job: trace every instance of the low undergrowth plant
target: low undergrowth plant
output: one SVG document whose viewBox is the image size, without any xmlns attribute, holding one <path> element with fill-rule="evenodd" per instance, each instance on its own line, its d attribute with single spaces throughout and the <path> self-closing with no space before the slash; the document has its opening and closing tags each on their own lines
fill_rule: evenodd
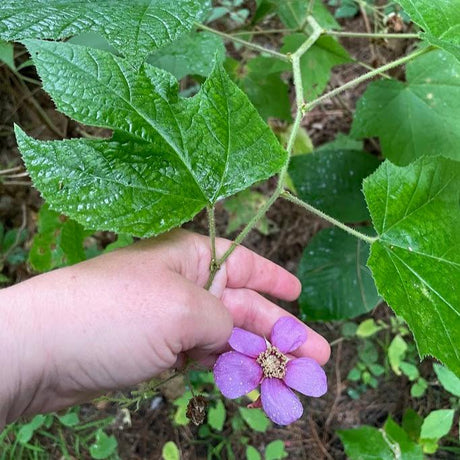
<svg viewBox="0 0 460 460">
<path fill-rule="evenodd" d="M 115 247 L 176 228 L 207 209 L 212 255 L 208 284 L 252 229 L 271 231 L 265 215 L 277 199 L 289 201 L 331 224 L 316 234 L 304 251 L 298 271 L 303 287 L 300 299 L 301 318 L 306 321 L 342 320 L 369 312 L 383 299 L 403 321 L 386 350 L 391 370 L 414 381 L 413 397 L 426 385 L 414 363 L 415 355 L 435 357 L 451 375 L 459 377 L 460 280 L 460 149 L 460 6 L 457 0 L 443 0 L 442 7 L 429 0 L 392 2 L 391 14 L 412 22 L 412 32 L 390 31 L 384 18 L 391 13 L 370 2 L 333 2 L 343 17 L 355 8 L 375 11 L 377 31 L 361 33 L 343 30 L 321 0 L 257 0 L 251 9 L 236 0 L 211 7 L 207 0 L 106 1 L 4 0 L 0 12 L 0 55 L 16 74 L 21 74 L 12 57 L 12 40 L 25 45 L 44 87 L 60 112 L 85 125 L 111 130 L 109 136 L 42 141 L 27 135 L 27 126 L 14 127 L 18 146 L 30 177 L 45 200 L 29 259 L 33 268 L 44 271 L 96 255 L 101 250 L 89 242 L 94 231 L 113 231 L 119 235 Z M 320 148 L 309 146 L 301 124 L 311 110 L 363 82 L 373 79 L 356 105 L 351 132 Z M 415 435 L 389 418 L 382 430 L 362 428 L 375 441 L 394 454 L 411 438 L 413 452 L 429 451 L 424 439 L 437 440 L 449 433 L 452 412 L 442 414 L 444 429 L 433 432 L 429 428 L 435 418 L 430 412 Z M 338 40 L 341 36 L 365 38 L 375 41 L 410 40 L 407 54 L 374 68 L 355 60 Z M 238 216 L 243 203 L 251 202 L 251 213 L 233 221 L 232 230 L 243 227 L 226 253 L 218 258 L 215 252 L 215 205 L 220 201 Z M 376 359 L 369 329 L 384 326 L 370 323 L 357 329 L 365 340 L 352 378 L 366 386 L 376 386 L 383 369 Z M 367 67 L 361 75 L 327 92 L 332 67 L 352 63 Z M 225 416 L 225 402 L 216 398 L 200 434 L 211 438 Z M 276 175 L 276 187 L 265 197 L 249 187 Z M 378 138 L 380 154 L 363 151 L 364 138 Z M 350 435 L 341 433 L 347 452 L 353 459 Z M 228 441 L 216 435 L 215 449 L 228 449 Z M 233 30 L 220 30 L 225 16 L 231 17 Z M 225 44 L 242 56 L 241 61 L 227 56 Z M 267 17 L 282 25 L 274 29 L 265 27 Z M 393 69 L 404 66 L 404 77 L 394 78 Z M 281 46 L 275 50 L 269 37 L 281 37 Z M 260 458 L 248 444 L 248 458 Z M 416 347 L 410 349 L 409 330 Z M 176 454 L 171 444 L 166 451 Z"/>
</svg>

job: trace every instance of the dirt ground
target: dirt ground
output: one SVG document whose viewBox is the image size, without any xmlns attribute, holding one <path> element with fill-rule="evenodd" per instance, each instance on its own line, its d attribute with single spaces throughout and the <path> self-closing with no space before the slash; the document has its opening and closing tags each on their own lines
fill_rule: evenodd
<svg viewBox="0 0 460 460">
<path fill-rule="evenodd" d="M 333 344 L 331 358 L 325 369 L 329 380 L 329 391 L 324 397 L 305 399 L 305 414 L 301 420 L 286 428 L 272 427 L 266 435 L 248 431 L 251 444 L 259 448 L 275 438 L 284 440 L 291 459 L 345 459 L 342 445 L 335 432 L 339 429 L 355 427 L 364 424 L 380 427 L 390 413 L 399 422 L 404 409 L 411 407 L 425 414 L 440 404 L 436 393 L 428 391 L 425 397 L 413 400 L 410 395 L 410 382 L 404 377 L 391 376 L 382 380 L 377 388 L 369 390 L 356 400 L 351 399 L 346 391 L 350 383 L 345 378 L 356 361 L 356 341 L 342 340 L 338 323 L 331 322 L 310 325 L 321 333 Z M 21 165 L 12 129 L 13 123 L 20 124 L 29 134 L 42 139 L 55 139 L 81 136 L 81 126 L 55 111 L 52 103 L 37 84 L 21 82 L 6 66 L 0 66 L 0 168 Z M 149 400 L 136 412 L 131 412 L 132 426 L 121 430 L 114 429 L 119 445 L 121 459 L 161 459 L 161 448 L 166 441 L 173 440 L 180 446 L 184 460 L 206 458 L 206 447 L 197 442 L 197 428 L 193 426 L 177 427 L 171 422 L 172 404 L 165 395 L 156 408 L 151 410 Z M 295 273 L 302 251 L 312 236 L 327 224 L 289 203 L 280 199 L 269 212 L 268 217 L 277 224 L 278 230 L 267 237 L 256 231 L 252 232 L 244 244 L 264 256 L 280 264 Z M 366 85 L 362 85 L 316 108 L 305 117 L 304 125 L 316 147 L 331 140 L 340 132 L 348 133 L 355 103 Z M 25 227 L 32 236 L 36 229 L 37 212 L 42 202 L 37 191 L 27 184 L 28 177 L 18 178 L 18 185 L 0 185 L 0 221 L 8 228 Z M 359 39 L 343 39 L 342 43 L 354 57 L 374 67 L 402 54 L 412 43 L 404 41 L 397 47 L 390 43 L 376 42 L 370 45 L 368 41 Z M 358 65 L 346 65 L 336 68 L 329 87 L 335 87 L 366 71 Z M 90 417 L 100 417 L 118 413 L 114 404 L 87 404 L 83 410 Z M 16 283 L 33 275 L 26 263 L 15 267 L 5 266 L 3 273 Z M 224 236 L 228 217 L 221 204 L 215 210 L 219 234 Z M 202 213 L 186 227 L 203 233 L 207 231 L 206 215 Z M 366 31 L 363 16 L 344 22 L 348 30 Z M 386 319 L 392 314 L 385 305 L 380 305 L 371 316 Z M 379 147 L 376 139 L 366 142 L 366 149 L 378 155 Z M 434 380 L 430 373 L 431 365 L 427 363 L 421 367 L 428 381 Z M 101 245 L 107 244 L 113 236 L 104 233 L 98 236 Z M 236 459 L 245 458 L 243 449 L 235 442 Z M 294 314 L 299 310 L 296 303 L 282 305 Z M 275 182 L 271 180 L 260 189 L 267 192 L 274 187 Z M 227 409 L 230 413 L 238 408 L 229 400 Z M 58 458 L 50 444 L 49 458 Z M 18 47 L 19 60 L 26 58 L 23 50 Z M 231 427 L 226 427 L 223 434 L 231 437 Z M 32 78 L 37 78 L 30 69 L 24 74 Z M 23 245 L 30 245 L 30 237 Z M 436 458 L 449 458 L 441 455 Z"/>
</svg>

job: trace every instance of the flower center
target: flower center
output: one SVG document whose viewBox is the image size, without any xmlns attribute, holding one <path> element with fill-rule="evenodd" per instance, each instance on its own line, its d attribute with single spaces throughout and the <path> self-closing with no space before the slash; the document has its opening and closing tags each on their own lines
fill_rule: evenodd
<svg viewBox="0 0 460 460">
<path fill-rule="evenodd" d="M 286 371 L 287 357 L 279 351 L 276 347 L 272 346 L 268 346 L 267 350 L 259 354 L 256 360 L 261 366 L 263 371 L 264 377 L 269 378 L 276 378 L 281 379 L 285 377 Z"/>
</svg>

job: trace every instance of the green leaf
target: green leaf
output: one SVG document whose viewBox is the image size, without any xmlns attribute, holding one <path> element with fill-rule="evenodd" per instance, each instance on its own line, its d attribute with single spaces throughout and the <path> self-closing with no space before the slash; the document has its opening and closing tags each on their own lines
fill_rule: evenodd
<svg viewBox="0 0 460 460">
<path fill-rule="evenodd" d="M 80 422 L 78 414 L 75 412 L 68 412 L 67 414 L 60 416 L 58 416 L 59 421 L 65 426 L 68 427 L 73 427 L 79 424 Z"/>
<path fill-rule="evenodd" d="M 280 170 L 288 157 L 267 125 L 263 122 L 244 94 L 231 82 L 221 66 L 217 65 L 196 96 L 188 99 L 177 98 L 177 81 L 165 72 L 146 64 L 138 71 L 134 71 L 127 61 L 102 51 L 66 44 L 66 43 L 27 41 L 46 90 L 50 93 L 59 109 L 82 123 L 114 129 L 113 139 L 76 139 L 46 142 L 31 139 L 16 127 L 18 144 L 33 181 L 53 209 L 62 211 L 87 227 L 146 237 L 163 232 L 190 219 L 206 205 L 244 189 L 253 183 L 267 178 Z"/>
<path fill-rule="evenodd" d="M 81 225 L 76 222 L 71 220 L 57 212 L 50 210 L 48 205 L 44 204 L 40 209 L 38 217 L 38 231 L 33 240 L 29 255 L 29 262 L 33 269 L 40 272 L 45 272 L 57 267 L 74 264 L 86 259 L 83 246 L 83 243 L 86 233 Z"/>
<path fill-rule="evenodd" d="M 380 302 L 370 271 L 365 265 L 369 254 L 369 245 L 337 228 L 331 228 L 322 230 L 316 234 L 304 251 L 299 265 L 298 276 L 302 284 L 302 289 L 299 301 L 303 320 L 327 320 L 351 318 L 371 310 Z M 361 227 L 360 231 L 367 234 L 372 233 L 365 227 Z"/>
<path fill-rule="evenodd" d="M 310 1 L 300 0 L 284 0 L 282 1 L 278 1 L 278 14 L 281 20 L 287 28 L 294 29 L 298 29 L 303 27 L 307 18 Z M 340 28 L 339 24 L 335 20 L 321 0 L 314 0 L 311 13 L 320 26 L 325 29 L 336 29 Z"/>
<path fill-rule="evenodd" d="M 355 382 L 361 379 L 361 371 L 355 367 L 348 372 L 347 379 L 351 381 Z"/>
<path fill-rule="evenodd" d="M 418 441 L 420 434 L 421 427 L 423 422 L 423 418 L 416 412 L 412 409 L 409 408 L 404 412 L 402 421 L 402 425 L 403 429 L 407 432 L 410 438 L 414 441 Z"/>
<path fill-rule="evenodd" d="M 460 4 L 458 0 L 442 0 L 435 2 L 428 0 L 395 0 L 402 6 L 413 22 L 414 22 L 424 30 L 422 37 L 433 45 L 444 49 L 452 53 L 460 62 Z"/>
<path fill-rule="evenodd" d="M 0 39 L 0 63 L 2 62 L 6 64 L 11 70 L 15 71 L 16 69 L 14 61 L 14 47 L 12 43 L 9 43 L 4 41 Z"/>
<path fill-rule="evenodd" d="M 262 206 L 267 202 L 268 198 L 264 195 L 258 192 L 250 190 L 245 190 L 233 196 L 226 199 L 223 205 L 229 216 L 226 232 L 229 234 L 237 230 L 248 223 Z M 258 222 L 255 228 L 259 230 L 264 235 L 270 234 L 273 229 L 274 225 L 265 215 Z"/>
<path fill-rule="evenodd" d="M 124 235 L 122 233 L 121 235 L 117 235 L 117 240 L 112 243 L 111 243 L 106 247 L 104 251 L 105 253 L 110 252 L 117 249 L 125 247 L 132 244 L 134 241 L 132 237 L 128 235 Z"/>
<path fill-rule="evenodd" d="M 163 445 L 162 452 L 162 456 L 163 460 L 180 460 L 180 452 L 176 444 L 172 441 L 168 441 Z"/>
<path fill-rule="evenodd" d="M 418 369 L 414 364 L 403 361 L 399 363 L 399 367 L 403 374 L 406 375 L 409 379 L 411 381 L 418 379 L 419 375 L 420 375 Z"/>
<path fill-rule="evenodd" d="M 368 264 L 372 271 L 379 292 L 396 313 L 404 319 L 413 333 L 421 357 L 431 355 L 443 362 L 456 374 L 460 376 L 460 352 L 458 347 L 460 324 L 460 290 L 451 288 L 457 285 L 460 278 L 460 216 L 459 208 L 460 190 L 460 163 L 441 157 L 435 158 L 431 157 L 418 160 L 407 167 L 399 167 L 386 162 L 371 176 L 364 181 L 364 191 L 374 225 L 379 235 L 379 240 L 373 243 Z"/>
<path fill-rule="evenodd" d="M 222 39 L 217 35 L 206 32 L 192 32 L 192 33 L 184 35 L 171 44 L 164 47 L 157 51 L 150 57 L 147 60 L 150 64 L 163 69 L 174 75 L 178 80 L 187 75 L 196 75 L 207 76 L 211 73 L 214 61 L 221 62 L 224 60 L 226 51 Z"/>
<path fill-rule="evenodd" d="M 428 384 L 426 380 L 420 377 L 416 382 L 412 385 L 410 393 L 412 397 L 417 398 L 422 397 L 428 387 Z"/>
<path fill-rule="evenodd" d="M 452 372 L 444 366 L 437 363 L 433 363 L 433 368 L 441 384 L 445 390 L 458 397 L 460 397 L 460 379 Z"/>
<path fill-rule="evenodd" d="M 421 429 L 420 437 L 427 439 L 439 439 L 449 433 L 452 427 L 455 410 L 453 409 L 441 409 L 433 411 L 427 416 L 423 422 Z"/>
<path fill-rule="evenodd" d="M 113 435 L 109 436 L 101 430 L 98 430 L 96 433 L 95 443 L 91 445 L 89 449 L 91 457 L 94 459 L 104 459 L 115 453 L 117 449 L 118 444 L 116 439 Z"/>
<path fill-rule="evenodd" d="M 363 151 L 364 145 L 363 141 L 360 141 L 352 138 L 348 135 L 343 133 L 339 133 L 334 140 L 326 143 L 319 146 L 314 150 L 317 152 L 326 151 L 348 150 Z"/>
<path fill-rule="evenodd" d="M 393 444 L 393 451 L 399 453 L 399 456 L 395 455 L 395 458 L 402 460 L 422 460 L 424 459 L 422 447 L 416 443 L 412 441 L 404 429 L 399 426 L 390 416 L 385 423 L 384 428 L 386 434 L 389 442 Z"/>
<path fill-rule="evenodd" d="M 460 106 L 457 102 L 460 98 L 460 63 L 450 55 L 442 51 L 434 51 L 419 57 L 407 65 L 406 82 L 383 80 L 371 83 L 358 102 L 352 126 L 351 134 L 357 138 L 379 136 L 384 156 L 399 165 L 405 165 L 424 155 L 442 155 L 455 159 L 460 159 L 460 151 L 457 147 L 460 142 Z"/>
<path fill-rule="evenodd" d="M 369 318 L 360 323 L 360 324 L 357 330 L 356 329 L 356 334 L 358 337 L 365 338 L 369 337 L 373 335 L 382 329 L 382 327 L 377 325 L 374 320 L 375 319 Z"/>
<path fill-rule="evenodd" d="M 200 21 L 207 13 L 209 6 L 208 0 L 178 0 L 174 2 L 167 0 L 132 0 L 128 3 L 124 0 L 78 0 L 26 0 L 19 2 L 15 0 L 3 0 L 0 12 L 0 38 L 11 41 L 15 41 L 32 38 L 60 39 L 73 36 L 86 31 L 98 32 L 115 48 L 120 51 L 133 62 L 141 63 L 152 51 L 173 41 L 191 29 L 196 21 Z"/>
<path fill-rule="evenodd" d="M 401 375 L 400 366 L 401 362 L 404 357 L 407 350 L 407 344 L 404 340 L 400 335 L 396 335 L 391 342 L 389 346 L 387 351 L 388 359 L 393 371 L 396 375 Z"/>
<path fill-rule="evenodd" d="M 252 430 L 259 432 L 266 432 L 268 428 L 269 428 L 271 424 L 269 419 L 261 409 L 255 408 L 248 408 L 240 407 L 239 410 L 242 417 Z"/>
<path fill-rule="evenodd" d="M 344 445 L 346 456 L 351 460 L 394 460 L 395 458 L 393 451 L 390 446 L 386 441 L 380 430 L 376 428 L 368 426 L 360 426 L 362 427 L 346 430 L 340 430 L 337 432 L 339 437 Z"/>
<path fill-rule="evenodd" d="M 375 345 L 370 340 L 366 340 L 360 344 L 358 348 L 358 355 L 360 359 L 366 366 L 370 366 L 370 365 L 375 363 L 378 359 L 378 351 Z"/>
<path fill-rule="evenodd" d="M 350 150 L 333 150 L 329 151 L 314 152 L 308 155 L 299 155 L 292 158 L 289 167 L 289 174 L 300 198 L 329 215 L 339 220 L 347 222 L 357 222 L 369 220 L 369 213 L 361 189 L 363 179 L 372 173 L 379 166 L 379 160 L 375 157 L 363 152 Z"/>
<path fill-rule="evenodd" d="M 262 460 L 262 457 L 256 448 L 250 445 L 249 444 L 246 448 L 246 460 Z"/>
<path fill-rule="evenodd" d="M 251 59 L 244 65 L 235 60 L 230 58 L 226 60 L 225 66 L 232 78 L 247 95 L 264 119 L 272 118 L 278 118 L 282 120 L 291 121 L 291 106 L 289 96 L 289 87 L 281 78 L 281 72 L 287 68 L 276 59 L 263 56 L 259 56 Z"/>
<path fill-rule="evenodd" d="M 274 440 L 267 445 L 265 449 L 265 460 L 280 460 L 287 457 L 288 455 L 286 451 L 285 450 L 285 445 L 283 441 L 281 440 Z"/>
<path fill-rule="evenodd" d="M 329 36 L 321 36 L 315 43 L 300 59 L 300 63 L 302 74 L 302 83 L 305 95 L 309 99 L 313 99 L 323 93 L 331 77 L 331 69 L 335 66 L 352 61 L 347 51 L 339 44 L 337 40 Z M 297 50 L 308 37 L 304 34 L 298 33 L 286 36 L 283 40 L 284 44 L 280 51 L 284 53 L 291 53 Z"/>
<path fill-rule="evenodd" d="M 223 402 L 220 398 L 216 403 L 215 406 L 210 406 L 207 417 L 207 421 L 210 427 L 217 431 L 222 431 L 226 418 L 226 410 Z"/>
<path fill-rule="evenodd" d="M 34 432 L 40 428 L 44 423 L 46 419 L 46 415 L 39 414 L 34 417 L 28 424 L 22 425 L 17 434 L 17 439 L 19 443 L 24 445 L 28 443 L 32 439 Z"/>
</svg>

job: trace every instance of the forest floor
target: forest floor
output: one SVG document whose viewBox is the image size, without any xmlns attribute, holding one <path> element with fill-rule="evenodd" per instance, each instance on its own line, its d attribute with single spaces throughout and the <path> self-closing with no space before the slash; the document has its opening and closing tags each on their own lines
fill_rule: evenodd
<svg viewBox="0 0 460 460">
<path fill-rule="evenodd" d="M 324 397 L 305 399 L 305 413 L 301 420 L 287 427 L 272 427 L 267 433 L 245 432 L 252 446 L 262 447 L 275 439 L 283 439 L 290 459 L 345 459 L 342 445 L 335 431 L 365 424 L 381 427 L 390 413 L 399 422 L 405 409 L 409 407 L 423 414 L 439 406 L 439 394 L 429 389 L 422 398 L 412 398 L 410 394 L 411 384 L 407 378 L 390 373 L 380 378 L 376 389 L 369 388 L 357 399 L 351 398 L 346 390 L 357 385 L 347 379 L 347 374 L 356 363 L 359 340 L 343 338 L 339 322 L 309 324 L 332 342 L 332 356 L 325 368 L 329 382 L 329 391 Z M 0 66 L 0 167 L 22 165 L 12 129 L 13 123 L 19 124 L 32 136 L 44 139 L 81 136 L 81 126 L 55 111 L 53 104 L 39 86 L 22 81 L 4 66 Z M 206 459 L 206 446 L 197 441 L 197 426 L 176 426 L 171 419 L 175 409 L 166 390 L 154 406 L 146 400 L 137 411 L 131 411 L 131 426 L 121 425 L 112 429 L 119 442 L 119 454 L 122 459 L 159 459 L 164 442 L 172 440 L 180 447 L 183 459 Z M 303 250 L 314 234 L 329 224 L 280 199 L 269 211 L 268 218 L 275 223 L 276 231 L 266 236 L 254 230 L 243 244 L 295 273 Z M 22 245 L 26 251 L 36 230 L 38 210 L 43 203 L 37 191 L 27 184 L 28 177 L 17 178 L 18 185 L 0 185 L 0 220 L 6 228 L 26 228 L 28 237 Z M 316 147 L 333 139 L 338 132 L 348 133 L 356 101 L 364 89 L 364 84 L 345 93 L 341 98 L 329 101 L 308 113 L 303 124 Z M 403 54 L 411 42 L 403 40 L 397 44 L 383 41 L 370 43 L 364 39 L 342 39 L 342 43 L 352 56 L 375 67 Z M 88 420 L 121 413 L 115 404 L 99 402 L 86 405 L 82 409 Z M 330 84 L 331 88 L 350 80 L 365 71 L 361 66 L 348 64 L 335 68 Z M 2 272 L 14 284 L 34 275 L 26 263 L 13 266 L 5 265 Z M 227 234 L 228 213 L 220 203 L 216 210 L 218 235 L 234 238 L 237 233 Z M 373 312 L 353 320 L 357 323 L 368 317 L 389 321 L 392 312 L 382 303 Z M 366 25 L 362 15 L 342 22 L 346 30 L 365 31 Z M 185 227 L 201 233 L 207 233 L 206 215 L 202 213 Z M 421 364 L 420 370 L 428 382 L 435 380 L 429 362 Z M 114 238 L 111 234 L 102 233 L 97 235 L 100 246 L 104 246 Z M 379 155 L 379 143 L 373 140 L 366 143 L 366 150 Z M 235 439 L 234 453 L 237 459 L 245 458 L 244 451 Z M 258 188 L 266 193 L 275 186 L 272 179 Z M 298 305 L 294 302 L 282 306 L 294 313 L 298 313 Z M 229 400 L 227 408 L 229 413 L 236 410 L 237 405 Z M 49 444 L 49 458 L 55 458 L 55 446 Z M 225 426 L 223 436 L 232 436 L 231 426 Z M 444 453 L 436 458 L 449 458 Z M 17 55 L 22 52 L 18 46 Z M 29 77 L 37 77 L 29 72 Z M 92 128 L 84 127 L 87 132 Z"/>
</svg>

